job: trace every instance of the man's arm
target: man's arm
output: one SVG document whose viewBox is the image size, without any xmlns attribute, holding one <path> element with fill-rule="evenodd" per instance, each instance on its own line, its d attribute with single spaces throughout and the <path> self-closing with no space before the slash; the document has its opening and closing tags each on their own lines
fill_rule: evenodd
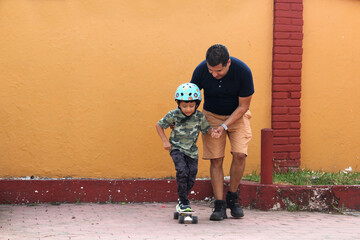
<svg viewBox="0 0 360 240">
<path fill-rule="evenodd" d="M 235 110 L 224 123 L 227 127 L 228 127 L 242 117 L 246 112 L 249 108 L 251 102 L 252 94 L 251 96 L 245 97 L 239 97 L 239 105 Z M 221 135 L 225 129 L 223 126 L 219 126 L 215 131 L 219 133 Z"/>
</svg>

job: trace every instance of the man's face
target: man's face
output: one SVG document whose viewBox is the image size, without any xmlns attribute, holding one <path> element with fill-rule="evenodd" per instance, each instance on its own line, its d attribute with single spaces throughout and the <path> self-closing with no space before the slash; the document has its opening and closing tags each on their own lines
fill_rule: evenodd
<svg viewBox="0 0 360 240">
<path fill-rule="evenodd" d="M 221 64 L 215 66 L 211 66 L 207 63 L 208 70 L 211 75 L 216 79 L 221 79 L 228 73 L 231 62 L 230 58 L 227 63 L 226 66 L 224 66 Z"/>
</svg>

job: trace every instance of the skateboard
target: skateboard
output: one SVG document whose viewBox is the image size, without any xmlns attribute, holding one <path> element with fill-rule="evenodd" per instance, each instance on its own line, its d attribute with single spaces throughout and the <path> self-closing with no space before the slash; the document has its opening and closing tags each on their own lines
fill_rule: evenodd
<svg viewBox="0 0 360 240">
<path fill-rule="evenodd" d="M 198 217 L 193 215 L 194 214 L 197 212 L 193 211 L 186 211 L 180 212 L 176 211 L 175 213 L 174 211 L 174 219 L 178 219 L 178 221 L 180 224 L 189 223 L 197 224 L 198 222 Z"/>
</svg>

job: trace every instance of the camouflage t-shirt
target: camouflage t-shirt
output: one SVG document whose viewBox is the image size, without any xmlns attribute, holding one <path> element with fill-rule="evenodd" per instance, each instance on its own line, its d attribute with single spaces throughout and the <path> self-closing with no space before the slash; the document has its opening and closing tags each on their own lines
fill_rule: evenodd
<svg viewBox="0 0 360 240">
<path fill-rule="evenodd" d="M 171 145 L 171 151 L 176 149 L 181 151 L 186 155 L 193 158 L 198 159 L 198 148 L 196 144 L 200 131 L 205 135 L 211 127 L 202 112 L 196 111 L 192 116 L 188 117 L 183 114 L 180 109 L 176 109 L 167 113 L 158 123 L 162 128 L 166 129 L 173 123 L 175 123 L 174 129 L 172 131 L 170 136 L 169 141 Z"/>
</svg>

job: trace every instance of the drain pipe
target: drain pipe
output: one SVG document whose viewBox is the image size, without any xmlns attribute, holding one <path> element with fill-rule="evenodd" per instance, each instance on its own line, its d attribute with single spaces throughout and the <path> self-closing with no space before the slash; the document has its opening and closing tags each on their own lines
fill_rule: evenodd
<svg viewBox="0 0 360 240">
<path fill-rule="evenodd" d="M 265 128 L 261 130 L 261 184 L 272 184 L 273 182 L 273 130 L 269 128 Z"/>
</svg>

